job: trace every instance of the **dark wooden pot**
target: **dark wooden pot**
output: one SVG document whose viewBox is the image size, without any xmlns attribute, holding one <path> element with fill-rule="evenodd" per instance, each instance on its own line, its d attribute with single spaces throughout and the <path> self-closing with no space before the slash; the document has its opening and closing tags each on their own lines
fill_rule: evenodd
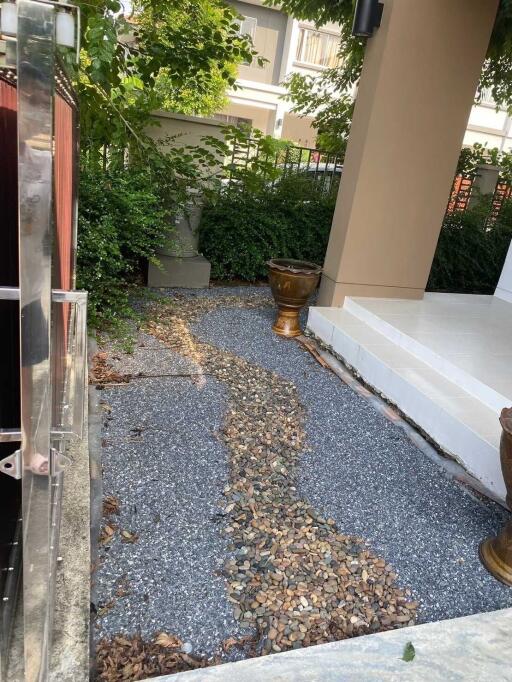
<svg viewBox="0 0 512 682">
<path fill-rule="evenodd" d="M 499 534 L 495 537 L 487 539 L 481 543 L 479 552 L 482 563 L 493 576 L 508 586 L 512 586 L 512 521 L 508 521 Z M 512 408 L 504 408 L 501 413 L 500 420 L 502 431 L 500 446 L 500 454 L 501 466 L 507 491 L 506 503 L 512 511 Z"/>
<path fill-rule="evenodd" d="M 317 287 L 322 269 L 317 265 L 313 263 L 291 259 L 273 259 L 268 262 L 269 272 L 269 280 L 273 296 L 276 302 L 278 310 L 275 322 L 272 328 L 279 335 L 290 338 L 301 334 L 299 319 L 300 310 L 305 306 L 309 298 Z"/>
</svg>

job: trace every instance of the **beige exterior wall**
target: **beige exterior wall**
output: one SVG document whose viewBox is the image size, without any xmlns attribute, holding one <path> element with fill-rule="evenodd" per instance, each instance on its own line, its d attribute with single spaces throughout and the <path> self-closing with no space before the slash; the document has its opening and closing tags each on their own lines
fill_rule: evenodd
<svg viewBox="0 0 512 682">
<path fill-rule="evenodd" d="M 344 169 L 325 262 L 319 305 L 341 305 L 345 295 L 422 298 L 427 281 L 450 188 L 495 16 L 498 0 L 431 0 L 419 2 L 408 0 L 385 0 L 382 26 L 368 42 Z"/>
<path fill-rule="evenodd" d="M 212 136 L 223 140 L 222 124 L 215 120 L 176 114 L 168 112 L 159 111 L 152 114 L 157 124 L 148 127 L 146 131 L 150 137 L 157 141 L 167 137 L 175 137 L 171 144 L 180 147 L 190 145 L 202 145 L 201 137 L 206 136 Z M 220 158 L 218 167 L 208 169 L 208 174 L 220 171 L 222 167 L 222 161 Z M 166 145 L 162 145 L 162 149 L 166 149 Z"/>
<path fill-rule="evenodd" d="M 253 43 L 259 55 L 269 61 L 260 68 L 255 61 L 249 66 L 242 65 L 239 68 L 239 78 L 257 82 L 277 85 L 280 81 L 280 69 L 283 58 L 283 54 L 288 16 L 273 9 L 235 0 L 229 3 L 242 15 L 255 18 L 257 22 Z"/>
<path fill-rule="evenodd" d="M 222 124 L 212 119 L 189 116 L 162 111 L 153 112 L 153 117 L 158 124 L 147 128 L 147 132 L 153 139 L 157 140 L 162 139 L 168 136 L 178 136 L 175 142 L 176 146 L 195 145 L 200 145 L 202 136 L 211 135 L 222 139 Z"/>
<path fill-rule="evenodd" d="M 285 113 L 283 123 L 281 137 L 286 140 L 291 140 L 300 146 L 309 147 L 315 147 L 316 137 L 317 134 L 315 129 L 311 125 L 313 119 L 309 117 L 305 117 L 301 118 L 289 113 Z"/>
<path fill-rule="evenodd" d="M 267 134 L 271 126 L 271 119 L 272 113 L 271 109 L 230 102 L 228 106 L 222 111 L 222 114 L 251 120 L 251 126 Z"/>
</svg>

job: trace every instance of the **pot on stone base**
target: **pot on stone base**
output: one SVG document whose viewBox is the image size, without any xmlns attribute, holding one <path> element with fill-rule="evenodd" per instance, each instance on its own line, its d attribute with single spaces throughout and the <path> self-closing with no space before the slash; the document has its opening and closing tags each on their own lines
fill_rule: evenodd
<svg viewBox="0 0 512 682">
<path fill-rule="evenodd" d="M 509 520 L 499 534 L 495 537 L 487 539 L 481 543 L 479 550 L 480 560 L 490 573 L 496 578 L 508 586 L 512 586 L 512 520 Z M 504 408 L 501 413 L 500 420 L 502 431 L 500 446 L 500 454 L 501 466 L 507 491 L 506 501 L 510 510 L 512 510 L 512 408 Z"/>
<path fill-rule="evenodd" d="M 298 336 L 302 333 L 299 323 L 299 314 L 318 284 L 322 268 L 313 263 L 291 259 L 273 259 L 268 262 L 269 272 L 269 280 L 272 293 L 278 307 L 278 313 L 272 329 L 279 335 L 290 338 Z"/>
</svg>

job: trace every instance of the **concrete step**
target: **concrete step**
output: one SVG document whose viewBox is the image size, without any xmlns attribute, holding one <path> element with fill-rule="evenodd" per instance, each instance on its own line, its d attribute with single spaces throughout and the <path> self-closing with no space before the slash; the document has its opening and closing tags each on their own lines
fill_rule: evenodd
<svg viewBox="0 0 512 682">
<path fill-rule="evenodd" d="M 512 638 L 510 634 L 512 626 L 512 609 L 497 611 L 409 627 L 306 648 L 172 675 L 153 678 L 154 682 L 405 682 L 485 681 L 491 680 L 495 682 L 511 680 Z M 412 661 L 403 661 L 404 647 L 411 642 L 416 652 Z"/>
<path fill-rule="evenodd" d="M 469 473 L 479 481 L 490 496 L 504 501 L 506 492 L 502 476 L 499 455 L 499 445 L 501 430 L 498 419 L 498 412 L 470 393 L 461 384 L 446 378 L 443 372 L 436 369 L 393 341 L 345 308 L 311 308 L 309 312 L 308 329 L 330 348 L 361 376 L 363 380 L 392 403 L 398 406 L 401 411 L 432 438 L 445 452 L 455 458 Z"/>
<path fill-rule="evenodd" d="M 369 299 L 360 299 L 356 297 L 347 297 L 343 309 L 381 334 L 395 345 L 403 349 L 440 373 L 447 379 L 461 386 L 465 391 L 496 412 L 500 412 L 503 406 L 508 405 L 510 399 L 503 393 L 496 389 L 486 381 L 475 375 L 428 346 L 397 323 L 392 324 L 381 315 L 374 313 L 369 304 Z M 410 330 L 417 329 L 418 321 L 412 318 Z M 424 325 L 428 324 L 428 320 L 422 319 L 420 323 Z M 462 342 L 462 334 L 457 339 Z M 436 329 L 434 321 L 431 328 Z M 481 324 L 478 319 L 477 324 Z"/>
</svg>

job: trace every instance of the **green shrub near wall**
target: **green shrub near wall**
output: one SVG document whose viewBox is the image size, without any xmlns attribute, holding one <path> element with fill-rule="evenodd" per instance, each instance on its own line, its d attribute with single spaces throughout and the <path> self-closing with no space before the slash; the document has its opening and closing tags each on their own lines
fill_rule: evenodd
<svg viewBox="0 0 512 682">
<path fill-rule="evenodd" d="M 454 212 L 445 216 L 427 286 L 427 291 L 439 291 L 461 293 L 493 294 L 499 278 L 512 237 L 512 202 L 506 202 L 497 220 L 489 221 L 490 201 L 483 198 L 475 206 L 463 212 Z"/>
<path fill-rule="evenodd" d="M 224 280 L 238 279 L 252 281 L 267 277 L 266 262 L 273 257 L 284 257 L 302 259 L 322 264 L 326 250 L 336 198 L 335 193 L 324 191 L 319 182 L 299 175 L 290 175 L 279 180 L 274 187 L 262 185 L 256 191 L 248 191 L 245 186 L 225 188 L 215 202 L 204 207 L 199 233 L 199 250 L 212 263 L 212 278 Z"/>
<path fill-rule="evenodd" d="M 290 175 L 278 182 L 275 188 L 262 186 L 256 191 L 249 191 L 244 186 L 225 189 L 215 203 L 205 206 L 200 227 L 200 250 L 212 265 L 212 278 L 223 280 L 239 279 L 250 281 L 267 278 L 266 262 L 273 257 L 288 257 L 309 260 L 323 265 L 335 203 L 335 192 L 327 195 L 315 182 L 303 177 Z M 494 223 L 488 220 L 490 208 L 489 201 L 482 199 L 477 205 L 464 211 L 445 215 L 427 287 L 428 291 L 492 294 L 498 281 L 512 236 L 512 201 L 505 204 L 498 219 Z"/>
<path fill-rule="evenodd" d="M 93 327 L 104 326 L 130 315 L 131 311 L 129 300 L 130 286 L 140 280 L 145 260 L 156 261 L 156 250 L 164 243 L 169 227 L 169 217 L 154 186 L 154 177 L 143 169 L 126 169 L 108 170 L 83 168 L 81 172 L 78 226 L 77 279 L 78 287 L 89 292 L 89 324 Z"/>
</svg>

